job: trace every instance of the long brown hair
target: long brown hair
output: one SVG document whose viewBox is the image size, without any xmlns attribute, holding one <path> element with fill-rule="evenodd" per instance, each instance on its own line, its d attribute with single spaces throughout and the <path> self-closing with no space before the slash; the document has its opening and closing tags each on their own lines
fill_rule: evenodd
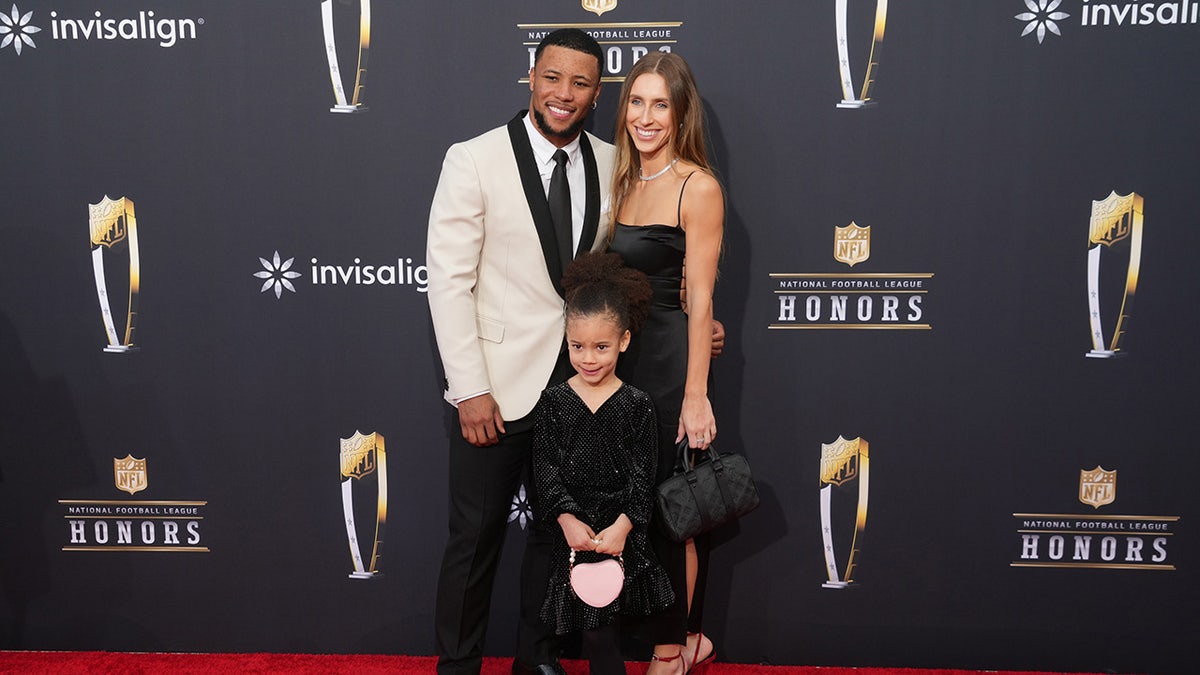
<svg viewBox="0 0 1200 675">
<path fill-rule="evenodd" d="M 614 137 L 616 152 L 614 176 L 611 193 L 613 206 L 611 212 L 615 218 L 631 187 L 639 179 L 640 159 L 631 142 L 625 123 L 632 85 L 640 75 L 650 73 L 662 76 L 668 87 L 670 108 L 675 122 L 680 125 L 671 140 L 674 156 L 698 166 L 709 174 L 713 173 L 707 157 L 703 117 L 703 105 L 691 69 L 682 57 L 670 52 L 654 52 L 643 57 L 634 64 L 625 79 L 619 99 L 616 127 Z"/>
</svg>

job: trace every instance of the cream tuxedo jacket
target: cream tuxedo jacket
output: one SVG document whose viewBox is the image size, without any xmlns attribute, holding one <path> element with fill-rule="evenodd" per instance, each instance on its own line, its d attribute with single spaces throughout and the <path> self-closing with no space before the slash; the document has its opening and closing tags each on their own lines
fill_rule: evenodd
<svg viewBox="0 0 1200 675">
<path fill-rule="evenodd" d="M 436 339 L 445 374 L 444 397 L 450 401 L 490 390 L 507 422 L 529 414 L 551 375 L 562 346 L 564 334 L 564 304 L 558 284 L 562 271 L 546 199 L 522 120 L 524 112 L 508 124 L 451 147 L 446 154 L 430 213 L 427 242 L 428 296 Z M 586 133 L 581 141 L 588 184 L 585 222 L 579 251 L 604 249 L 610 218 L 607 208 L 614 153 L 612 146 Z"/>
</svg>

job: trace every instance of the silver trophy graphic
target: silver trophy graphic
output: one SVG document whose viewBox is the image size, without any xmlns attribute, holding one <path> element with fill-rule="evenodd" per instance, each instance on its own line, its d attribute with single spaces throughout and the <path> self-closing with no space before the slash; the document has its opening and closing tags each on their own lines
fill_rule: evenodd
<svg viewBox="0 0 1200 675">
<path fill-rule="evenodd" d="M 851 69 L 848 46 L 847 11 L 848 0 L 835 0 L 836 25 L 840 74 L 843 97 L 836 107 L 854 109 L 875 106 L 872 93 L 878 72 L 879 57 L 884 36 L 888 0 L 876 0 L 875 17 L 872 44 L 861 90 L 856 95 Z"/>
<path fill-rule="evenodd" d="M 339 64 L 334 31 L 334 15 L 333 0 L 324 0 L 321 4 L 323 29 L 330 74 L 335 97 L 335 105 L 329 110 L 336 113 L 352 113 L 365 112 L 370 109 L 363 103 L 366 80 L 366 73 L 370 40 L 371 8 L 370 0 L 359 0 L 359 38 L 356 70 L 352 92 L 348 98 Z M 354 0 L 337 0 L 339 4 L 348 5 Z"/>
</svg>

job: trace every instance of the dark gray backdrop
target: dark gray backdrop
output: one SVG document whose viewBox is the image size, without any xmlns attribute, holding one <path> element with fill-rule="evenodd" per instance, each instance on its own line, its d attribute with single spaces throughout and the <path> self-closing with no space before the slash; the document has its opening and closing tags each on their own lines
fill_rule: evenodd
<svg viewBox="0 0 1200 675">
<path fill-rule="evenodd" d="M 1185 642 L 1197 634 L 1194 417 L 1198 237 L 1194 186 L 1200 178 L 1195 114 L 1200 25 L 1082 26 L 1079 0 L 1035 13 L 1066 12 L 1055 33 L 1023 35 L 1025 1 L 890 3 L 872 110 L 840 110 L 833 1 L 731 4 L 623 0 L 599 18 L 571 0 L 492 3 L 374 2 L 365 114 L 334 115 L 318 3 L 22 1 L 36 48 L 0 48 L 0 158 L 6 208 L 0 222 L 0 648 L 431 653 L 432 591 L 444 536 L 446 419 L 424 294 L 411 285 L 313 284 L 311 265 L 424 263 L 425 219 L 445 147 L 508 120 L 526 101 L 526 24 L 678 22 L 672 47 L 693 65 L 706 103 L 713 155 L 730 200 L 717 310 L 729 329 L 729 349 L 716 363 L 714 395 L 723 446 L 750 456 L 765 500 L 760 511 L 718 537 L 709 584 L 708 628 L 726 660 L 775 663 L 1185 672 Z M 930 330 L 769 330 L 779 311 L 771 273 L 933 272 L 923 306 Z M 1145 233 L 1140 282 L 1124 359 L 1087 360 L 1086 233 L 1091 204 L 1113 191 L 1145 197 Z M 1011 567 L 1021 554 L 1020 513 L 1177 516 L 1167 542 L 1172 570 Z M 209 552 L 69 551 L 62 500 L 207 500 L 202 539 Z M 86 207 L 106 195 L 136 202 L 142 260 L 138 354 L 107 354 L 89 262 Z M 818 506 L 820 448 L 840 436 L 871 442 L 870 508 L 854 589 L 825 590 Z M 387 437 L 390 487 L 382 579 L 351 581 L 336 469 L 339 440 L 358 430 Z M 60 18 L 203 17 L 195 36 L 162 48 L 155 40 L 56 40 L 49 12 Z M 519 523 L 514 524 L 498 587 L 488 653 L 511 652 Z M 852 269 L 832 259 L 833 229 L 853 222 L 872 227 L 872 258 Z M 1099 466 L 1119 472 L 1116 502 L 1097 509 L 1078 501 L 1079 471 Z M 850 55 L 857 87 L 864 68 L 874 3 L 850 2 Z M 276 250 L 305 275 L 278 299 L 252 276 Z M 147 457 L 149 488 L 131 497 L 113 487 L 112 458 Z M 611 139 L 618 82 L 607 84 L 590 128 Z M 345 73 L 354 26 L 338 23 Z M 858 487 L 836 493 L 842 509 Z"/>
</svg>

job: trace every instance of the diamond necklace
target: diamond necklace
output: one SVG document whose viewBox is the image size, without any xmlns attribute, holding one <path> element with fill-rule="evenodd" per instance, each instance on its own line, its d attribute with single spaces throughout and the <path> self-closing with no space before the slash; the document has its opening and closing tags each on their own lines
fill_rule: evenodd
<svg viewBox="0 0 1200 675">
<path fill-rule="evenodd" d="M 666 173 L 678 162 L 678 157 L 672 159 L 670 163 L 661 170 L 652 175 L 648 176 L 643 175 L 639 167 L 639 178 L 643 181 L 650 181 L 662 176 Z"/>
</svg>

